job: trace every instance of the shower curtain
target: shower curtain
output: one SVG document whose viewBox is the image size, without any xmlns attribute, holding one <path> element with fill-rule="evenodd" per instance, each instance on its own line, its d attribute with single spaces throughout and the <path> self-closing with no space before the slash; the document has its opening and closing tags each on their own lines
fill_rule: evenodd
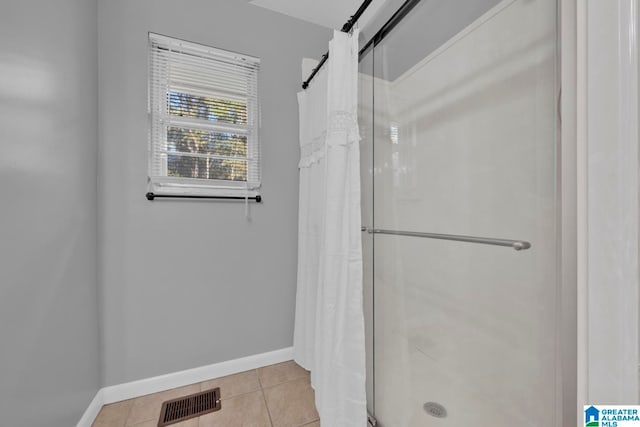
<svg viewBox="0 0 640 427">
<path fill-rule="evenodd" d="M 329 46 L 330 57 L 327 66 L 318 73 L 306 91 L 298 93 L 300 120 L 300 143 L 301 149 L 300 174 L 298 274 L 294 342 L 294 357 L 297 363 L 311 371 L 311 380 L 322 427 L 365 427 L 367 423 L 365 377 L 364 317 L 363 312 L 359 148 L 359 136 L 357 122 L 358 46 L 358 30 L 351 35 L 336 30 Z"/>
</svg>

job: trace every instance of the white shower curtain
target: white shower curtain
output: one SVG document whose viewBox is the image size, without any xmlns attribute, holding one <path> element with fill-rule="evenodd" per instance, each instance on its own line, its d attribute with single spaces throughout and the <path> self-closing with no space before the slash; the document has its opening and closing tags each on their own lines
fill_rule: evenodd
<svg viewBox="0 0 640 427">
<path fill-rule="evenodd" d="M 351 35 L 336 30 L 329 46 L 330 57 L 327 64 L 316 76 L 307 90 L 298 94 L 300 117 L 300 143 L 301 147 L 300 174 L 298 274 L 294 346 L 296 363 L 311 371 L 311 381 L 316 394 L 316 402 L 322 427 L 366 427 L 367 421 L 365 379 L 366 375 L 362 286 L 362 261 L 360 195 L 359 137 L 357 122 L 358 49 L 358 30 Z"/>
</svg>

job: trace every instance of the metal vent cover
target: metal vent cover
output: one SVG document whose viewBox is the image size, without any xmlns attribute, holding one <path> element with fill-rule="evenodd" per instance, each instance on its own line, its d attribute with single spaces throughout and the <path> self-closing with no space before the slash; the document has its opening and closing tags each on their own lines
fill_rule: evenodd
<svg viewBox="0 0 640 427">
<path fill-rule="evenodd" d="M 221 409 L 220 392 L 220 388 L 215 388 L 210 390 L 193 394 L 164 402 L 162 405 L 160 418 L 158 422 L 158 427 L 163 427 L 212 412 L 217 411 Z"/>
</svg>

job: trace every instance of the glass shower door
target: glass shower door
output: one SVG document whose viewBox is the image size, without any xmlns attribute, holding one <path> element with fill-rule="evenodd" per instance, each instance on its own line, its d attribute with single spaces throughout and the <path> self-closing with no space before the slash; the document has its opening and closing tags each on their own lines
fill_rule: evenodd
<svg viewBox="0 0 640 427">
<path fill-rule="evenodd" d="M 360 147 L 361 181 L 361 200 L 362 222 L 363 228 L 373 224 L 373 129 L 374 122 L 373 113 L 373 51 L 371 50 L 359 60 L 359 85 L 358 118 L 359 130 L 361 138 Z M 365 336 L 367 375 L 366 389 L 367 393 L 367 406 L 369 414 L 374 414 L 374 362 L 375 358 L 374 343 L 374 306 L 373 277 L 374 273 L 373 264 L 373 236 L 365 231 L 362 235 L 363 267 L 363 299 L 365 322 Z"/>
<path fill-rule="evenodd" d="M 381 427 L 454 426 L 557 426 L 558 255 L 556 189 L 556 109 L 558 93 L 556 85 L 556 0 L 423 1 L 361 61 L 361 100 L 363 211 L 365 268 L 365 299 L 373 308 L 367 315 L 370 372 L 369 407 Z M 531 242 L 529 250 L 493 245 L 497 239 Z M 444 240 L 413 233 L 442 234 Z M 472 237 L 472 242 L 452 239 Z"/>
</svg>

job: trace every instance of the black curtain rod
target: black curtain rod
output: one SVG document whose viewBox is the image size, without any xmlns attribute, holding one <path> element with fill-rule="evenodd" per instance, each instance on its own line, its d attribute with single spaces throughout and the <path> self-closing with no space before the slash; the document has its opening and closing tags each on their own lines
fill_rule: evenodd
<svg viewBox="0 0 640 427">
<path fill-rule="evenodd" d="M 156 194 L 152 192 L 148 192 L 146 195 L 147 200 L 153 201 L 156 198 L 176 198 L 199 199 L 220 199 L 239 200 L 243 200 L 247 199 L 250 200 L 254 200 L 258 203 L 261 203 L 262 199 L 261 195 L 257 195 L 253 197 L 231 196 L 213 196 L 191 195 L 182 195 L 160 194 Z"/>
<path fill-rule="evenodd" d="M 371 47 L 375 47 L 377 45 L 390 33 L 421 0 L 406 0 L 396 11 L 383 25 L 376 33 L 363 47 L 359 52 L 359 58 L 360 60 Z"/>
<path fill-rule="evenodd" d="M 359 52 L 359 59 L 361 59 L 368 50 L 381 42 L 393 29 L 397 24 L 401 22 L 404 18 L 421 0 L 406 0 L 375 34 L 363 47 Z M 322 58 L 319 64 L 315 67 L 307 80 L 302 84 L 302 88 L 306 89 L 311 81 L 329 57 L 328 51 Z M 351 25 L 347 31 L 350 31 L 357 19 L 353 20 L 356 15 L 354 15 L 345 25 L 342 30 L 343 32 L 349 23 Z M 360 7 L 356 13 L 360 12 L 360 16 L 372 0 L 370 1 L 365 1 Z"/>
<path fill-rule="evenodd" d="M 355 24 L 364 12 L 372 2 L 374 0 L 365 0 L 358 9 L 343 26 L 341 30 L 343 32 L 350 32 Z M 329 51 L 322 56 L 322 57 L 319 63 L 313 70 L 311 74 L 306 81 L 302 82 L 302 88 L 306 89 L 311 81 L 327 60 L 329 56 Z"/>
</svg>

